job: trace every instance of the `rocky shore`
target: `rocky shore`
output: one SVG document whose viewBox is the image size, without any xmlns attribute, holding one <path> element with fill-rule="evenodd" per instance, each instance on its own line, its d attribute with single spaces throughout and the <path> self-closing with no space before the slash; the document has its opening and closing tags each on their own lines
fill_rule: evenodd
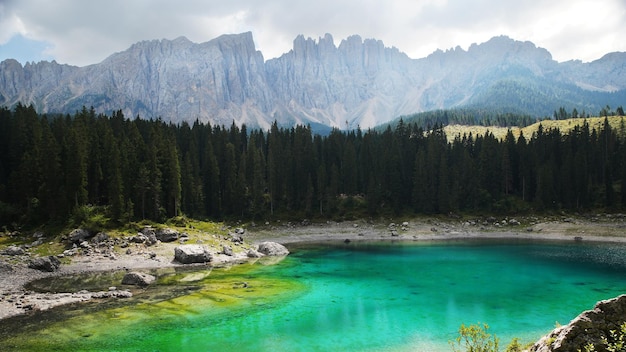
<svg viewBox="0 0 626 352">
<path fill-rule="evenodd" d="M 286 255 L 289 251 L 280 253 L 269 251 L 257 252 L 257 248 L 263 251 L 259 244 L 244 242 L 242 235 L 245 230 L 241 229 L 224 236 L 214 235 L 206 235 L 210 240 L 198 240 L 193 244 L 189 244 L 186 235 L 170 229 L 161 232 L 167 232 L 169 237 L 154 236 L 154 231 L 149 228 L 141 231 L 135 236 L 119 239 L 108 238 L 100 233 L 96 235 L 88 235 L 86 231 L 79 229 L 73 231 L 63 240 L 74 245 L 60 253 L 49 256 L 39 256 L 32 254 L 40 244 L 35 243 L 24 246 L 11 245 L 0 249 L 0 319 L 49 309 L 57 306 L 96 299 L 121 298 L 131 297 L 133 286 L 142 286 L 141 282 L 125 281 L 120 282 L 120 287 L 112 286 L 108 290 L 93 292 L 78 288 L 75 292 L 43 293 L 30 291 L 26 288 L 28 283 L 39 279 L 94 272 L 119 271 L 123 270 L 132 273 L 177 266 L 196 265 L 217 267 L 241 263 L 251 259 L 266 256 Z"/>
<path fill-rule="evenodd" d="M 195 240 L 192 244 L 204 249 L 199 265 L 221 266 L 239 263 L 266 255 L 286 255 L 281 249 L 259 244 L 266 242 L 286 244 L 326 241 L 439 241 L 478 238 L 490 239 L 507 238 L 540 240 L 626 242 L 626 217 L 618 214 L 599 214 L 586 217 L 555 216 L 551 217 L 497 218 L 492 217 L 469 219 L 453 217 L 371 221 L 367 220 L 313 223 L 307 220 L 296 222 L 268 222 L 262 225 L 249 224 L 245 229 L 238 228 L 226 235 L 206 235 L 214 241 Z M 33 262 L 37 257 L 32 253 L 37 244 L 26 249 L 14 246 L 0 246 L 0 319 L 52 308 L 61 305 L 97 299 L 122 299 L 132 294 L 127 285 L 112 287 L 105 291 L 93 292 L 82 290 L 72 293 L 39 293 L 26 290 L 26 283 L 42 278 L 89 272 L 124 270 L 131 272 L 184 265 L 178 254 L 178 248 L 191 242 L 185 234 L 162 231 L 157 238 L 155 230 L 148 228 L 131 237 L 111 239 L 102 235 L 88 236 L 84 233 L 72 231 L 64 240 L 76 245 L 52 257 L 60 260 L 58 267 L 47 270 L 46 266 L 34 268 Z"/>
</svg>

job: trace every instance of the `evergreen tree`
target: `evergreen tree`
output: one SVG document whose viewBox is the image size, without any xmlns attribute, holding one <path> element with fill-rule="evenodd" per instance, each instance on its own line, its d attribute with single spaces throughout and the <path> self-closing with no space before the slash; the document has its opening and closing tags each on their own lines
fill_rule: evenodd
<svg viewBox="0 0 626 352">
<path fill-rule="evenodd" d="M 53 135 L 48 122 L 44 119 L 41 120 L 42 129 L 41 156 L 39 164 L 41 167 L 41 182 L 38 188 L 38 193 L 41 200 L 41 208 L 45 214 L 41 220 L 43 221 L 47 219 L 59 220 L 63 216 L 62 209 L 66 209 L 65 198 L 60 196 L 64 191 L 62 181 L 62 177 L 60 157 L 60 148 L 56 140 Z"/>
<path fill-rule="evenodd" d="M 87 174 L 88 168 L 88 143 L 85 119 L 82 115 L 78 115 L 70 128 L 67 132 L 63 146 L 64 162 L 65 182 L 65 188 L 67 192 L 68 204 L 73 207 L 85 205 L 88 199 L 88 190 L 87 192 L 88 178 Z"/>
<path fill-rule="evenodd" d="M 208 141 L 205 146 L 204 157 L 202 169 L 202 187 L 204 192 L 204 196 L 206 209 L 206 215 L 210 217 L 221 217 L 221 211 L 220 170 L 219 165 L 213 150 L 213 145 L 211 141 Z"/>
<path fill-rule="evenodd" d="M 164 188 L 167 201 L 167 217 L 174 217 L 179 215 L 181 204 L 181 195 L 182 191 L 181 180 L 181 171 L 177 148 L 174 146 L 168 148 L 165 152 L 166 157 L 165 166 L 162 173 L 164 177 L 165 184 Z"/>
<path fill-rule="evenodd" d="M 121 154 L 119 149 L 119 145 L 116 139 L 114 138 L 112 129 L 109 127 L 104 130 L 103 143 L 106 157 L 105 158 L 106 162 L 105 166 L 106 172 L 105 176 L 106 182 L 106 196 L 110 210 L 111 215 L 114 220 L 121 220 L 125 210 L 126 201 L 124 197 L 124 186 L 123 186 Z"/>
<path fill-rule="evenodd" d="M 606 118 L 601 128 L 591 129 L 587 121 L 567 133 L 541 127 L 528 139 L 522 134 L 516 139 L 510 130 L 502 141 L 490 133 L 480 136 L 459 136 L 450 144 L 438 121 L 483 121 L 503 124 L 512 121 L 505 116 L 444 112 L 433 114 L 432 129 L 425 133 L 417 123 L 400 123 L 383 131 L 333 131 L 327 136 L 313 135 L 310 126 L 296 126 L 289 129 L 279 128 L 275 121 L 266 133 L 233 124 L 228 128 L 201 123 L 174 125 L 159 120 L 125 119 L 120 110 L 109 116 L 84 108 L 72 116 L 39 116 L 32 106 L 17 105 L 13 110 L 0 108 L 0 222 L 37 225 L 51 221 L 62 221 L 74 211 L 88 204 L 106 209 L 113 220 L 127 221 L 142 218 L 160 221 L 184 213 L 194 217 L 225 218 L 240 217 L 257 219 L 274 214 L 340 217 L 354 210 L 365 211 L 371 215 L 396 215 L 411 210 L 421 213 L 515 211 L 513 198 L 537 209 L 585 210 L 600 206 L 618 210 L 626 207 L 626 146 L 624 121 L 616 130 Z M 357 210 L 361 203 L 353 200 L 361 194 L 367 205 Z M 558 119 L 569 114 L 562 108 L 555 112 Z"/>
</svg>

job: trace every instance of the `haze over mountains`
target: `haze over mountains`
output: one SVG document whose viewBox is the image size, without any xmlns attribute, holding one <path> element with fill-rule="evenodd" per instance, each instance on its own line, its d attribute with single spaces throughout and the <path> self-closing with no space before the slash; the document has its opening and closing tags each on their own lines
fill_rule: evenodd
<svg viewBox="0 0 626 352">
<path fill-rule="evenodd" d="M 21 64 L 11 59 L 0 62 L 0 106 L 12 106 L 17 103 L 33 104 L 40 113 L 73 113 L 85 106 L 106 113 L 121 109 L 127 117 L 157 118 L 176 123 L 196 120 L 227 125 L 233 122 L 267 129 L 275 119 L 280 126 L 291 126 L 297 123 L 310 124 L 314 127 L 368 128 L 387 122 L 399 116 L 430 110 L 466 107 L 527 114 L 538 117 L 549 116 L 560 107 L 596 114 L 605 106 L 626 105 L 626 53 L 616 51 L 590 63 L 575 61 L 559 63 L 553 60 L 549 52 L 529 42 L 522 42 L 501 36 L 465 50 L 458 48 L 446 51 L 437 51 L 425 58 L 412 59 L 396 48 L 385 47 L 381 41 L 352 36 L 336 44 L 330 34 L 316 40 L 297 36 L 292 50 L 278 58 L 265 61 L 261 52 L 255 49 L 252 33 L 225 35 L 199 45 L 182 37 L 172 40 L 157 40 L 138 42 L 125 51 L 112 55 L 99 64 L 78 67 L 49 62 Z"/>
</svg>

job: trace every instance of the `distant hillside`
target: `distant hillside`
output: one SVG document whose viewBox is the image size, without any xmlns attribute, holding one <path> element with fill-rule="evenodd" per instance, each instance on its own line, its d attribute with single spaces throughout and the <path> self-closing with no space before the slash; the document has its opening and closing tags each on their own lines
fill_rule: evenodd
<svg viewBox="0 0 626 352">
<path fill-rule="evenodd" d="M 199 121 L 229 126 L 233 123 L 266 129 L 276 120 L 280 126 L 311 125 L 315 130 L 369 128 L 386 123 L 398 117 L 422 112 L 460 108 L 521 115 L 534 119 L 551 116 L 555 107 L 561 106 L 570 111 L 574 109 L 594 116 L 605 106 L 626 105 L 626 53 L 610 53 L 598 60 L 588 63 L 578 61 L 556 62 L 548 51 L 529 42 L 521 42 L 503 36 L 463 49 L 439 50 L 424 58 L 412 59 L 398 49 L 387 47 L 379 40 L 350 36 L 336 44 L 330 33 L 316 40 L 299 36 L 293 41 L 293 49 L 278 58 L 266 61 L 260 51 L 256 50 L 252 32 L 222 36 L 204 43 L 194 43 L 183 37 L 172 40 L 157 40 L 138 42 L 125 51 L 113 54 L 99 64 L 78 67 L 49 62 L 23 64 L 11 59 L 0 62 L 0 105 L 12 108 L 19 102 L 28 105 L 33 104 L 38 113 L 74 113 L 92 105 L 96 112 L 108 114 L 121 110 L 126 117 L 157 118 L 174 123 Z"/>
<path fill-rule="evenodd" d="M 474 137 L 478 135 L 484 135 L 488 132 L 492 134 L 498 139 L 503 140 L 510 129 L 517 140 L 521 133 L 528 139 L 542 126 L 545 131 L 552 129 L 558 129 L 563 134 L 568 134 L 577 126 L 582 126 L 585 122 L 589 125 L 589 129 L 599 131 L 602 127 L 606 117 L 592 117 L 587 119 L 579 118 L 574 118 L 562 120 L 543 120 L 528 126 L 522 127 L 481 126 L 473 125 L 474 126 L 458 125 L 459 124 L 445 126 L 443 129 L 449 141 L 453 141 L 457 137 L 467 136 L 471 133 Z M 617 131 L 619 137 L 626 137 L 626 118 L 623 116 L 608 116 L 609 124 L 613 130 Z"/>
</svg>

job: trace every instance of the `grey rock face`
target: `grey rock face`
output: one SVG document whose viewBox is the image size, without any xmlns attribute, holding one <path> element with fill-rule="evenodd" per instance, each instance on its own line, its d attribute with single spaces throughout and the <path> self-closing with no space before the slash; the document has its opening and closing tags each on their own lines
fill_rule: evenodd
<svg viewBox="0 0 626 352">
<path fill-rule="evenodd" d="M 529 42 L 519 42 L 506 37 L 496 37 L 483 44 L 471 46 L 467 51 L 460 48 L 444 51 L 439 50 L 425 58 L 412 59 L 395 48 L 385 47 L 381 41 L 352 36 L 336 45 L 330 33 L 316 40 L 299 35 L 294 41 L 292 50 L 277 58 L 265 61 L 261 52 L 256 50 L 252 34 L 224 35 L 199 45 L 184 38 L 138 42 L 125 51 L 111 55 L 101 63 L 84 67 L 76 67 L 50 62 L 23 65 L 11 59 L 0 62 L 0 105 L 31 104 L 41 113 L 73 113 L 85 106 L 93 106 L 96 112 L 122 111 L 126 117 L 161 118 L 174 123 L 199 121 L 228 125 L 232 122 L 268 129 L 275 119 L 281 126 L 298 123 L 345 128 L 369 128 L 400 116 L 418 112 L 494 102 L 500 84 L 518 84 L 530 90 L 537 90 L 548 99 L 546 106 L 567 106 L 580 99 L 580 91 L 600 93 L 623 92 L 626 88 L 626 53 L 612 53 L 591 63 L 575 61 L 560 63 L 553 60 L 549 52 Z M 604 95 L 581 103 L 587 111 L 599 111 L 610 97 Z M 528 111 L 529 106 L 511 106 L 532 115 L 549 116 L 553 111 Z"/>
<path fill-rule="evenodd" d="M 267 256 L 285 256 L 289 254 L 289 252 L 287 248 L 280 244 L 275 242 L 264 242 L 259 244 L 257 251 Z"/>
<path fill-rule="evenodd" d="M 615 298 L 598 302 L 593 309 L 582 313 L 574 319 L 567 325 L 559 327 L 541 339 L 531 347 L 530 352 L 559 352 L 584 350 L 586 344 L 591 343 L 598 348 L 598 352 L 606 350 L 602 347 L 601 337 L 610 337 L 610 330 L 619 331 L 620 326 L 626 319 L 626 294 Z"/>
<path fill-rule="evenodd" d="M 207 248 L 201 245 L 196 245 L 190 244 L 188 245 L 182 245 L 175 248 L 175 260 L 182 264 L 205 263 L 212 261 L 212 256 L 209 252 Z"/>
</svg>

